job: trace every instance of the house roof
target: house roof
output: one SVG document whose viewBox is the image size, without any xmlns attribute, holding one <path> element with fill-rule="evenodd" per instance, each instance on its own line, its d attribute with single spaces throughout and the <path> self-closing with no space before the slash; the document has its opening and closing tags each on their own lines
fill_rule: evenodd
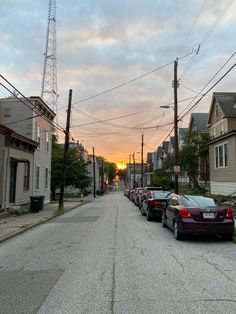
<svg viewBox="0 0 236 314">
<path fill-rule="evenodd" d="M 190 125 L 191 127 L 192 123 L 194 124 L 197 130 L 197 131 L 202 132 L 207 132 L 209 131 L 207 127 L 208 121 L 208 113 L 191 113 L 190 121 Z"/>
<path fill-rule="evenodd" d="M 222 111 L 224 116 L 231 116 L 236 117 L 236 92 L 214 92 L 212 98 L 211 105 L 209 113 L 209 116 L 208 123 L 210 123 L 210 119 L 215 101 L 217 102 L 217 103 L 220 107 Z"/>
</svg>

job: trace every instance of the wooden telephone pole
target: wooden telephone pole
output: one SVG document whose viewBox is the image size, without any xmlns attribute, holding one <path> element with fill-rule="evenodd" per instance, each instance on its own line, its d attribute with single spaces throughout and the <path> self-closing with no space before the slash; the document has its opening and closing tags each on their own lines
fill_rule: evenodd
<svg viewBox="0 0 236 314">
<path fill-rule="evenodd" d="M 174 179 L 175 177 L 174 184 L 174 189 L 176 194 L 178 194 L 179 191 L 178 184 L 179 169 L 177 169 L 179 166 L 179 156 L 178 137 L 178 109 L 177 90 L 178 86 L 179 88 L 179 83 L 177 79 L 177 72 L 178 62 L 176 59 L 174 62 L 174 79 L 173 83 L 174 93 L 174 146 L 175 144 L 174 151 Z"/>
<path fill-rule="evenodd" d="M 64 209 L 64 201 L 63 203 L 64 197 L 65 179 L 66 173 L 67 155 L 68 155 L 69 141 L 70 123 L 71 110 L 72 98 L 72 89 L 70 89 L 69 92 L 69 96 L 67 114 L 67 119 L 65 135 L 64 152 L 62 166 L 62 170 L 60 184 L 60 189 L 59 202 L 58 211 L 63 211 Z"/>
<path fill-rule="evenodd" d="M 143 179 L 143 173 L 144 175 L 143 170 L 143 165 L 144 167 L 143 162 L 143 152 L 144 140 L 144 136 L 142 133 L 141 151 L 141 187 L 143 187 L 144 180 Z"/>
</svg>

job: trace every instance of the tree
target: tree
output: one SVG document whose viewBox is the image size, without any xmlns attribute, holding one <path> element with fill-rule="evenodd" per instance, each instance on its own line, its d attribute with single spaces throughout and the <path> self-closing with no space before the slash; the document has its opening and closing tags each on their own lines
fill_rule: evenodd
<svg viewBox="0 0 236 314">
<path fill-rule="evenodd" d="M 69 148 L 68 153 L 68 158 L 66 168 L 65 186 L 72 186 L 79 189 L 83 190 L 90 185 L 91 181 L 90 177 L 88 176 L 87 165 L 83 158 L 78 154 L 77 148 Z M 64 150 L 63 146 L 57 143 L 57 138 L 53 135 L 52 148 L 52 155 L 51 178 L 51 187 L 52 199 L 55 200 L 55 196 L 56 189 L 60 187 L 61 174 L 63 155 Z"/>
<path fill-rule="evenodd" d="M 117 173 L 117 168 L 116 163 L 106 161 L 105 164 L 106 169 L 108 176 L 108 183 L 111 184 L 115 178 Z"/>
<path fill-rule="evenodd" d="M 168 172 L 162 169 L 158 169 L 154 171 L 154 172 L 151 176 L 151 185 L 154 186 L 162 186 L 164 190 L 168 190 L 166 191 L 173 189 L 173 183 L 171 179 L 171 172 Z"/>
<path fill-rule="evenodd" d="M 180 165 L 183 171 L 187 171 L 186 172 L 194 188 L 199 188 L 199 178 L 204 180 L 205 185 L 209 178 L 209 171 L 208 160 L 209 152 L 208 148 L 207 143 L 209 139 L 209 134 L 202 134 L 197 131 L 193 131 L 186 134 L 185 141 L 183 146 L 180 152 L 179 157 Z"/>
</svg>

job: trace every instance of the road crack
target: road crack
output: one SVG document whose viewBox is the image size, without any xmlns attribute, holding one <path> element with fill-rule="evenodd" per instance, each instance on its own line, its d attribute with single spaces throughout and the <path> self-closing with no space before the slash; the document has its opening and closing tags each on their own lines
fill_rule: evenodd
<svg viewBox="0 0 236 314">
<path fill-rule="evenodd" d="M 205 257 L 202 256 L 202 260 L 203 258 L 207 264 L 208 263 L 210 265 L 216 270 L 220 273 L 226 278 L 233 283 L 234 283 L 234 280 L 226 274 L 214 263 L 210 261 Z"/>
</svg>

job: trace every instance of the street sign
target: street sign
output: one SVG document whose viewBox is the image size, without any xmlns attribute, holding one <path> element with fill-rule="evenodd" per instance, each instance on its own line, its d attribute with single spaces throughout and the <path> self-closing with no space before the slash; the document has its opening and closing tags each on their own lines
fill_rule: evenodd
<svg viewBox="0 0 236 314">
<path fill-rule="evenodd" d="M 180 166 L 174 166 L 174 169 L 173 174 L 179 176 L 180 174 Z"/>
</svg>

